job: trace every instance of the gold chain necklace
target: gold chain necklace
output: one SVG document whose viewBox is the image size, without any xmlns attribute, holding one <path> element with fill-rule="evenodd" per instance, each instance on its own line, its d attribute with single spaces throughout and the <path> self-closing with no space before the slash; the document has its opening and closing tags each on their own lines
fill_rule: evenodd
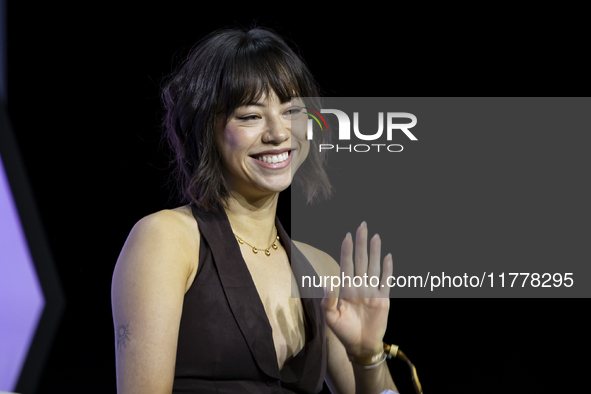
<svg viewBox="0 0 591 394">
<path fill-rule="evenodd" d="M 238 240 L 239 244 L 246 244 L 251 247 L 254 254 L 256 254 L 261 250 L 265 250 L 265 252 L 266 256 L 270 256 L 270 249 L 272 248 L 277 251 L 278 247 L 275 242 L 281 239 L 280 238 L 277 234 L 277 229 L 275 228 L 276 235 L 274 240 L 272 244 L 267 248 L 266 249 L 260 248 L 258 248 L 250 244 L 244 240 L 235 233 L 234 234 Z"/>
</svg>

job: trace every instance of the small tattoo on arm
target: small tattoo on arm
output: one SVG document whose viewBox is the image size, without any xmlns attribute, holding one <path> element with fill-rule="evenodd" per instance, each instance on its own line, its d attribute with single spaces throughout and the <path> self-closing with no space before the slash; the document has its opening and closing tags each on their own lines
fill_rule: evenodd
<svg viewBox="0 0 591 394">
<path fill-rule="evenodd" d="M 124 348 L 126 348 L 126 344 L 131 341 L 130 340 L 130 336 L 131 334 L 129 328 L 129 323 L 128 323 L 124 325 L 120 325 L 117 327 L 116 336 L 116 346 L 118 350 L 123 347 Z"/>
</svg>

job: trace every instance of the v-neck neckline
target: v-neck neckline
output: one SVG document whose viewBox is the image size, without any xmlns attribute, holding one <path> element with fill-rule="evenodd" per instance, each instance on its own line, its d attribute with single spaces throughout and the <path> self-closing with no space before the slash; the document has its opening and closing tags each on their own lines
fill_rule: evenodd
<svg viewBox="0 0 591 394">
<path fill-rule="evenodd" d="M 290 359 L 285 361 L 281 370 L 277 364 L 280 373 L 290 364 L 292 360 L 310 344 L 315 334 L 310 314 L 309 308 L 301 297 L 299 297 L 304 315 L 304 344 L 298 352 L 291 355 Z M 277 229 L 277 233 L 284 248 L 287 256 L 290 267 L 290 275 L 295 275 L 291 267 L 291 252 L 293 243 L 282 226 L 277 216 L 275 217 L 275 225 Z M 249 273 L 249 278 L 254 288 L 259 296 L 260 305 L 263 310 L 266 317 L 266 323 L 272 328 L 269 317 L 266 312 L 264 304 L 256 286 L 254 282 L 254 279 L 244 256 L 241 251 L 240 244 L 234 236 L 234 244 L 241 257 L 241 262 Z M 235 234 L 228 219 L 227 221 L 228 225 L 235 236 Z M 271 331 L 271 341 L 275 349 L 274 339 Z M 293 288 L 290 293 L 293 297 Z M 309 337 L 307 334 L 307 329 L 309 329 Z M 263 249 L 259 249 L 259 252 L 263 252 Z M 277 359 L 277 354 L 275 350 L 275 356 Z M 307 305 L 310 306 L 309 302 Z"/>
<path fill-rule="evenodd" d="M 310 329 L 310 336 L 298 353 L 294 354 L 288 362 L 284 363 L 283 368 L 279 369 L 271 325 L 262 301 L 225 212 L 204 212 L 191 204 L 194 215 L 199 225 L 199 230 L 210 246 L 223 289 L 235 319 L 258 365 L 267 375 L 279 380 L 296 383 L 304 372 L 309 373 L 315 363 L 306 362 L 306 357 L 313 352 L 312 346 L 322 346 L 321 364 L 317 366 L 320 370 L 315 372 L 324 375 L 326 366 L 326 359 L 324 317 L 318 299 L 300 298 L 304 309 L 305 321 Z M 287 254 L 291 269 L 296 278 L 306 275 L 317 275 L 306 258 L 293 244 L 276 215 L 275 222 L 279 236 Z M 235 239 L 230 242 L 216 242 L 217 247 L 211 247 L 212 243 L 215 239 L 224 240 Z M 316 297 L 324 293 L 320 288 Z"/>
</svg>

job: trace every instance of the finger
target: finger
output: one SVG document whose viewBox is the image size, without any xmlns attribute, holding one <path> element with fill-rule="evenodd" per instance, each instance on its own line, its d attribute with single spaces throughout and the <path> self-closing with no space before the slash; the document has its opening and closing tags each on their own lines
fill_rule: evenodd
<svg viewBox="0 0 591 394">
<path fill-rule="evenodd" d="M 364 276 L 367 272 L 368 259 L 367 250 L 367 235 L 368 231 L 366 222 L 364 221 L 359 227 L 356 234 L 355 251 L 355 276 Z"/>
<path fill-rule="evenodd" d="M 388 285 L 388 277 L 393 276 L 393 261 L 392 254 L 390 253 L 384 258 L 383 263 L 382 277 L 381 279 L 380 288 L 381 296 L 385 297 L 389 297 L 390 292 L 390 288 Z"/>
<path fill-rule="evenodd" d="M 339 317 L 339 312 L 337 307 L 338 301 L 337 295 L 335 290 L 331 290 L 329 286 L 326 287 L 324 297 L 321 302 L 321 306 L 324 312 L 326 319 L 326 321 L 329 327 L 334 327 Z"/>
<path fill-rule="evenodd" d="M 352 253 L 353 253 L 353 243 L 351 233 L 348 233 L 343 241 L 341 249 L 341 256 L 340 263 L 341 273 L 342 273 L 341 277 L 346 276 L 353 278 L 354 273 L 354 269 Z"/>
<path fill-rule="evenodd" d="M 381 245 L 381 239 L 377 233 L 370 241 L 370 250 L 368 270 L 367 273 L 369 277 L 368 280 L 368 284 L 370 283 L 371 277 L 375 277 L 379 279 L 374 281 L 374 286 L 376 286 L 379 281 L 380 275 Z"/>
</svg>

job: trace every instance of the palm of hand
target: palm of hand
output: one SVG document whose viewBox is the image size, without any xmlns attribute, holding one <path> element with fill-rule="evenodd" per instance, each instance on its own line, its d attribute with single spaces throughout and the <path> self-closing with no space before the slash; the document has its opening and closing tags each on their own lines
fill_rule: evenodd
<svg viewBox="0 0 591 394">
<path fill-rule="evenodd" d="M 349 354 L 359 356 L 377 354 L 382 348 L 382 339 L 386 330 L 389 307 L 389 288 L 386 282 L 387 278 L 392 274 L 392 258 L 390 254 L 384 258 L 381 280 L 379 279 L 380 273 L 380 263 L 381 241 L 377 235 L 373 237 L 370 243 L 370 253 L 368 258 L 367 249 L 367 227 L 364 222 L 359 228 L 356 237 L 355 260 L 353 264 L 353 241 L 350 234 L 344 239 L 341 250 L 341 277 L 345 276 L 345 280 L 341 287 L 338 300 L 335 291 L 328 290 L 322 302 L 328 326 L 335 334 L 343 344 Z M 348 284 L 346 277 L 350 277 L 352 282 Z M 354 275 L 360 277 L 353 282 Z"/>
</svg>

